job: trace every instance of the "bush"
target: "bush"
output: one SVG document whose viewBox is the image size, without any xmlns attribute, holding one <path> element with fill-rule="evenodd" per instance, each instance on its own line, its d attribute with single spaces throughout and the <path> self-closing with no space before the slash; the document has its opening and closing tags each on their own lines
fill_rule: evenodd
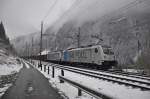
<svg viewBox="0 0 150 99">
<path fill-rule="evenodd" d="M 138 57 L 137 65 L 138 69 L 142 69 L 149 74 L 150 74 L 150 50 L 146 50 L 146 52 L 145 50 L 139 58 Z"/>
</svg>

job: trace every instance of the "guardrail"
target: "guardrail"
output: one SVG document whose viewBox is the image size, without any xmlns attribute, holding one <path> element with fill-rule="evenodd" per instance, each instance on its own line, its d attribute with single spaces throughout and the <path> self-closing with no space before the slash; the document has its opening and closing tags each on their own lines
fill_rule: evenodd
<svg viewBox="0 0 150 99">
<path fill-rule="evenodd" d="M 95 90 L 83 85 L 71 80 L 66 78 L 62 76 L 59 76 L 59 79 L 64 81 L 68 83 L 77 88 L 78 88 L 78 95 L 81 96 L 82 95 L 81 91 L 83 91 L 87 93 L 88 94 L 89 94 L 94 97 L 98 99 L 114 99 L 112 97 L 107 95 L 103 93 L 101 93 Z"/>
</svg>

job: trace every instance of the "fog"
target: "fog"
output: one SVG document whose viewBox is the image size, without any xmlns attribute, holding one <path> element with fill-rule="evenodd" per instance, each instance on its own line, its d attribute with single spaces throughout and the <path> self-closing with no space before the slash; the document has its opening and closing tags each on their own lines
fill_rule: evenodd
<svg viewBox="0 0 150 99">
<path fill-rule="evenodd" d="M 27 34 L 40 31 L 40 25 L 41 21 L 44 21 L 44 30 L 49 27 L 53 27 L 53 30 L 57 31 L 63 24 L 71 20 L 73 20 L 75 24 L 75 25 L 79 26 L 85 22 L 88 21 L 92 20 L 96 20 L 102 17 L 102 16 L 106 16 L 109 13 L 119 9 L 128 4 L 129 4 L 134 1 L 141 1 L 139 0 L 10 0 L 0 0 L 0 21 L 2 20 L 4 24 L 7 34 L 10 38 L 13 38 L 22 35 L 27 35 Z"/>
<path fill-rule="evenodd" d="M 56 21 L 53 27 L 54 31 L 57 32 L 57 30 L 61 27 L 62 27 L 63 24 L 69 21 L 74 21 L 75 25 L 80 26 L 85 22 L 93 20 L 97 20 L 99 19 L 100 21 L 100 18 L 108 16 L 106 15 L 114 12 L 113 11 L 119 10 L 120 9 L 124 7 L 130 5 L 128 4 L 134 3 L 132 2 L 137 0 L 76 0 L 76 1 L 69 10 L 64 13 L 59 20 Z"/>
</svg>

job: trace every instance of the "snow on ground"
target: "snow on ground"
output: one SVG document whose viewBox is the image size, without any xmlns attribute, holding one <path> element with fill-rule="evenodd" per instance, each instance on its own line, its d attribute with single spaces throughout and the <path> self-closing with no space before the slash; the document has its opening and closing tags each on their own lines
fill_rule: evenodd
<svg viewBox="0 0 150 99">
<path fill-rule="evenodd" d="M 65 70 L 64 72 L 65 74 L 64 78 L 65 77 L 72 80 L 84 85 L 88 86 L 89 87 L 102 93 L 108 94 L 110 96 L 114 97 L 116 99 L 149 99 L 150 97 L 150 91 L 142 91 L 141 89 L 135 88 L 129 87 L 131 86 L 120 85 L 117 83 L 109 82 L 105 80 L 102 80 L 90 77 L 75 73 L 71 72 Z M 77 94 L 77 89 L 69 84 L 67 83 L 60 83 L 60 82 L 57 76 L 61 74 L 60 69 L 55 69 L 55 76 L 57 77 L 53 78 L 52 79 L 51 74 L 49 74 L 49 76 L 46 72 L 40 71 L 40 67 L 38 70 L 48 78 L 49 78 L 49 82 L 55 87 L 65 94 L 70 99 L 89 99 L 93 98 L 89 95 L 85 94 L 80 97 Z M 51 73 L 52 69 L 51 71 L 51 66 L 50 68 L 50 73 Z M 46 62 L 45 64 L 47 64 Z"/>
<path fill-rule="evenodd" d="M 87 71 L 91 72 L 105 75 L 109 75 L 113 76 L 118 77 L 129 79 L 140 81 L 147 82 L 149 82 L 149 80 L 142 79 L 130 77 L 122 75 L 113 74 L 105 72 L 97 71 L 84 69 L 82 68 L 78 69 L 80 68 L 77 69 Z M 73 69 L 76 67 L 69 67 Z M 69 66 L 65 66 L 63 67 L 67 67 Z M 110 78 L 111 78 L 111 77 L 110 76 Z"/>
<path fill-rule="evenodd" d="M 6 81 L 3 81 L 3 79 L 1 77 L 6 78 L 10 75 L 12 75 L 20 71 L 21 68 L 23 67 L 21 63 L 20 65 L 20 62 L 16 60 L 16 58 L 12 56 L 8 56 L 5 52 L 5 51 L 0 50 L 0 97 L 1 97 L 8 88 L 12 85 L 11 82 L 7 81 L 8 80 L 10 79 L 7 79 Z M 4 83 L 1 83 L 2 82 Z"/>
<path fill-rule="evenodd" d="M 3 64 L 5 65 L 0 65 L 0 75 L 8 75 L 13 74 L 17 72 L 19 72 L 22 67 L 23 66 L 18 65 L 20 64 L 15 64 L 11 65 L 13 64 L 9 65 L 11 64 L 7 65 L 9 64 Z"/>
<path fill-rule="evenodd" d="M 31 67 L 25 62 L 27 61 L 24 61 L 26 68 L 29 69 Z"/>
<path fill-rule="evenodd" d="M 0 98 L 5 92 L 12 84 L 6 84 L 6 86 L 5 84 L 3 88 L 0 88 Z"/>
<path fill-rule="evenodd" d="M 22 67 L 22 65 L 18 63 L 14 57 L 8 57 L 5 60 L 1 61 L 1 63 L 0 63 L 0 75 L 9 75 L 9 74 L 13 74 L 13 73 L 19 72 Z M 1 58 L 1 57 L 0 57 Z M 0 60 L 1 60 L 1 59 Z"/>
<path fill-rule="evenodd" d="M 119 77 L 123 78 L 128 79 L 139 81 L 145 82 L 149 83 L 150 81 L 148 80 L 136 78 L 124 76 L 123 75 L 111 74 L 106 72 L 96 71 L 83 69 L 78 69 L 81 70 L 82 70 L 96 73 L 106 75 L 114 76 L 115 77 Z M 113 80 L 121 81 L 129 83 L 132 83 L 132 81 L 128 81 L 124 80 L 125 81 L 114 78 L 110 77 L 106 77 L 108 78 L 115 79 Z M 143 84 L 143 86 L 148 87 L 146 84 Z M 140 85 L 139 83 L 135 83 L 133 84 Z M 72 68 L 76 68 L 74 67 L 69 67 Z M 106 76 L 101 76 L 104 77 Z M 65 67 L 65 66 L 64 65 L 64 67 Z"/>
<path fill-rule="evenodd" d="M 64 95 L 66 99 L 96 99 L 91 96 L 83 92 L 82 91 L 82 96 L 78 96 L 78 89 L 67 83 L 60 84 L 60 82 L 58 78 L 58 76 L 60 73 L 59 69 L 58 71 L 55 71 L 56 75 L 55 76 L 57 77 L 54 78 L 53 79 L 51 74 L 47 74 L 46 72 L 42 71 L 40 71 L 40 68 L 37 68 L 45 77 L 49 79 L 49 81 L 55 89 L 59 90 L 59 92 L 63 97 Z M 38 64 L 37 65 L 37 61 L 35 64 L 36 64 L 36 68 Z M 51 71 L 51 66 L 50 68 L 50 73 Z"/>
<path fill-rule="evenodd" d="M 21 66 L 20 64 L 16 59 L 16 58 L 10 55 L 9 57 L 4 51 L 0 50 L 0 75 L 8 75 L 16 72 L 20 72 L 18 71 L 22 68 L 22 64 Z"/>
<path fill-rule="evenodd" d="M 82 75 L 66 71 L 65 74 L 66 76 L 64 77 L 66 77 L 73 80 L 73 81 L 80 82 L 78 83 L 83 84 L 89 86 L 89 85 L 96 90 L 100 92 L 108 94 L 110 96 L 114 97 L 116 99 L 132 99 L 130 98 L 135 99 L 149 99 L 150 95 L 150 92 L 148 91 L 142 91 L 139 89 L 134 88 L 136 89 L 131 88 L 133 87 L 128 87 L 123 85 L 119 85 L 119 84 L 106 81 L 94 78 L 89 77 Z"/>
<path fill-rule="evenodd" d="M 124 72 L 135 73 L 142 73 L 144 71 L 142 70 L 138 69 L 140 70 L 132 69 L 123 69 Z"/>
</svg>

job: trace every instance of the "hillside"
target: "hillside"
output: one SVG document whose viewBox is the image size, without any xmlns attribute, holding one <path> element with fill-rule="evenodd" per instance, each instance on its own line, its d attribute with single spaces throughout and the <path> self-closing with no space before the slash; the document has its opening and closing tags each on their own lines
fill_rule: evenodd
<svg viewBox="0 0 150 99">
<path fill-rule="evenodd" d="M 16 57 L 14 57 L 15 52 L 12 46 L 9 41 L 9 39 L 6 34 L 5 31 L 4 27 L 2 23 L 1 21 L 0 28 L 0 99 L 1 97 L 4 93 L 12 84 L 14 80 L 15 78 L 16 80 L 16 75 L 20 70 L 22 67 L 20 63 Z"/>
<path fill-rule="evenodd" d="M 104 17 L 100 17 L 94 20 L 89 20 L 79 25 L 77 24 L 78 20 L 75 19 L 69 20 L 62 25 L 57 31 L 54 31 L 53 27 L 55 27 L 55 23 L 54 26 L 48 28 L 45 33 L 48 34 L 48 33 L 52 36 L 48 36 L 44 38 L 43 43 L 44 44 L 43 49 L 47 48 L 51 50 L 60 50 L 72 47 L 77 47 L 77 34 L 79 31 L 79 26 L 80 28 L 80 34 L 81 45 L 83 46 L 93 44 L 103 44 L 110 45 L 114 50 L 116 58 L 119 62 L 119 64 L 124 65 L 129 65 L 134 64 L 137 60 L 139 55 L 149 48 L 150 42 L 150 18 L 149 20 L 150 12 L 149 1 L 145 1 L 147 2 L 142 2 L 137 5 L 138 6 L 129 5 L 129 6 L 110 13 Z M 18 38 L 13 41 L 16 46 L 17 50 L 19 48 L 23 48 L 24 45 L 25 47 L 25 43 L 21 44 L 18 44 L 17 40 L 21 40 L 22 42 L 27 42 L 31 35 L 27 35 L 29 36 L 24 37 L 23 41 L 21 38 Z M 34 46 L 38 47 L 39 38 L 36 38 L 37 40 Z M 19 50 L 20 53 L 25 50 L 21 49 L 23 50 Z M 30 42 L 31 44 L 31 40 L 30 38 Z M 58 22 L 59 24 L 59 19 Z"/>
<path fill-rule="evenodd" d="M 15 52 L 11 44 L 10 43 L 9 39 L 6 34 L 5 31 L 5 29 L 3 24 L 1 21 L 0 26 L 0 49 L 5 51 L 5 52 L 13 54 Z"/>
</svg>

